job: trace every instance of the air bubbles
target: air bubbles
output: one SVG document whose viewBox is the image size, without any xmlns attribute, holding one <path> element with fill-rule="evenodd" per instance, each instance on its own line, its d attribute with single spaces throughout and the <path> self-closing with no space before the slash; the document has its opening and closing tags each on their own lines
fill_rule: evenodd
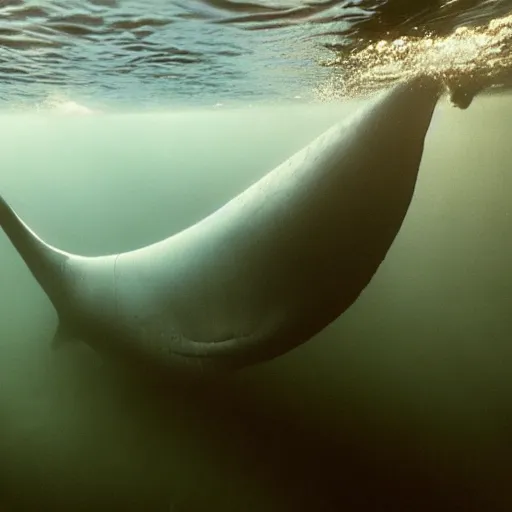
<svg viewBox="0 0 512 512">
<path fill-rule="evenodd" d="M 512 15 L 490 21 L 487 25 L 476 27 L 459 27 L 450 35 L 443 37 L 427 34 L 420 37 L 403 36 L 392 40 L 373 41 L 359 50 L 338 54 L 336 58 L 323 65 L 337 69 L 341 72 L 316 89 L 320 99 L 332 99 L 336 97 L 356 97 L 372 93 L 392 84 L 419 74 L 426 74 L 440 79 L 447 85 L 453 104 L 465 109 L 471 102 L 475 94 L 490 87 L 512 85 Z"/>
</svg>

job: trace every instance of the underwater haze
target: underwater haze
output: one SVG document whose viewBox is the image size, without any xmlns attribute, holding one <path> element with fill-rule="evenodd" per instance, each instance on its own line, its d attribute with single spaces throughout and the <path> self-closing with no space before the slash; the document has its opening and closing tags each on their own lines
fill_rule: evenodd
<svg viewBox="0 0 512 512">
<path fill-rule="evenodd" d="M 447 96 L 438 104 L 427 138 L 415 195 L 402 229 L 372 282 L 349 310 L 314 339 L 280 358 L 239 372 L 205 388 L 155 390 L 120 384 L 87 348 L 76 342 L 53 353 L 49 347 L 58 323 L 54 308 L 4 234 L 0 234 L 0 509 L 8 511 L 64 510 L 186 512 L 333 511 L 508 511 L 512 509 L 509 462 L 512 456 L 512 144 L 512 97 L 510 93 L 512 4 L 502 1 L 338 2 L 191 0 L 184 2 L 101 0 L 74 2 L 4 1 L 0 8 L 0 136 L 2 143 L 1 194 L 42 238 L 61 249 L 90 256 L 131 250 L 162 239 L 205 217 L 366 101 L 365 93 L 381 89 L 417 70 L 442 76 L 450 87 L 477 83 L 479 93 L 466 111 L 452 107 Z"/>
</svg>

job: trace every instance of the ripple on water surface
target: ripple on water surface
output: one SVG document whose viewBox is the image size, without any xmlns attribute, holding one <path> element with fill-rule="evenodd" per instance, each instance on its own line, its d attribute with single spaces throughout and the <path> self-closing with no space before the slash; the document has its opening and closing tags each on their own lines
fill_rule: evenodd
<svg viewBox="0 0 512 512">
<path fill-rule="evenodd" d="M 453 82 L 478 79 L 478 88 L 500 85 L 508 86 L 511 63 L 512 0 L 479 1 L 473 0 L 424 0 L 418 1 L 320 0 L 316 1 L 276 0 L 237 1 L 231 0 L 157 0 L 149 4 L 141 0 L 35 1 L 8 0 L 0 4 L 0 100 L 5 106 L 22 108 L 48 104 L 48 97 L 60 96 L 88 105 L 121 104 L 153 107 L 165 104 L 215 104 L 219 102 L 246 102 L 293 100 L 309 101 L 368 92 L 416 71 L 427 69 L 443 76 Z"/>
</svg>

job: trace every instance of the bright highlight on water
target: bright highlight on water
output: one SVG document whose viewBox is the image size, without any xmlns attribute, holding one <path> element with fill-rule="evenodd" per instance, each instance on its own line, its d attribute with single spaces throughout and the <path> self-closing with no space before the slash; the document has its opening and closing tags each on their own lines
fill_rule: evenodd
<svg viewBox="0 0 512 512">
<path fill-rule="evenodd" d="M 420 37 L 406 36 L 391 40 L 382 39 L 369 44 L 360 49 L 341 54 L 330 61 L 323 63 L 327 67 L 339 68 L 340 73 L 318 88 L 319 97 L 323 99 L 348 96 L 352 97 L 372 92 L 392 83 L 420 72 L 441 78 L 452 92 L 452 100 L 460 106 L 467 106 L 475 93 L 483 89 L 510 86 L 512 79 L 512 15 L 490 21 L 487 25 L 475 28 L 459 27 L 451 35 L 444 37 L 437 37 L 432 34 Z"/>
</svg>

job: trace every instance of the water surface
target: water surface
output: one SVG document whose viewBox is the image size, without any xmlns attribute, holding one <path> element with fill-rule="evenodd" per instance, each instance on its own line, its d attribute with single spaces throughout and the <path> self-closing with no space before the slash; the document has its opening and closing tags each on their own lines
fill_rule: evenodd
<svg viewBox="0 0 512 512">
<path fill-rule="evenodd" d="M 354 78 L 357 85 L 382 81 L 382 73 L 376 77 L 371 74 L 377 63 L 375 57 L 358 52 L 379 41 L 392 41 L 405 37 L 433 39 L 451 37 L 457 28 L 478 29 L 489 35 L 493 30 L 486 27 L 492 20 L 506 18 L 506 27 L 500 36 L 493 36 L 482 46 L 478 34 L 466 33 L 455 52 L 460 57 L 458 63 L 448 66 L 447 73 L 486 75 L 488 52 L 502 48 L 498 60 L 510 62 L 511 23 L 506 17 L 512 10 L 511 0 L 426 0 L 416 1 L 328 0 L 304 2 L 297 0 L 262 0 L 250 2 L 227 0 L 190 0 L 170 1 L 112 0 L 60 1 L 10 0 L 0 6 L 0 101 L 8 108 L 42 106 L 50 107 L 70 101 L 91 107 L 140 109 L 182 105 L 206 105 L 279 101 L 314 101 L 345 93 L 343 83 Z M 386 56 L 394 63 L 401 61 L 406 47 L 421 56 L 425 50 L 415 40 L 398 53 L 387 51 Z M 356 77 L 345 57 L 356 50 L 356 67 L 366 69 L 365 77 Z M 437 67 L 446 62 L 446 49 L 435 52 Z M 419 64 L 416 57 L 413 69 L 429 67 L 432 62 Z M 498 76 L 492 82 L 503 82 L 504 77 Z M 393 77 L 387 72 L 385 84 Z"/>
</svg>

